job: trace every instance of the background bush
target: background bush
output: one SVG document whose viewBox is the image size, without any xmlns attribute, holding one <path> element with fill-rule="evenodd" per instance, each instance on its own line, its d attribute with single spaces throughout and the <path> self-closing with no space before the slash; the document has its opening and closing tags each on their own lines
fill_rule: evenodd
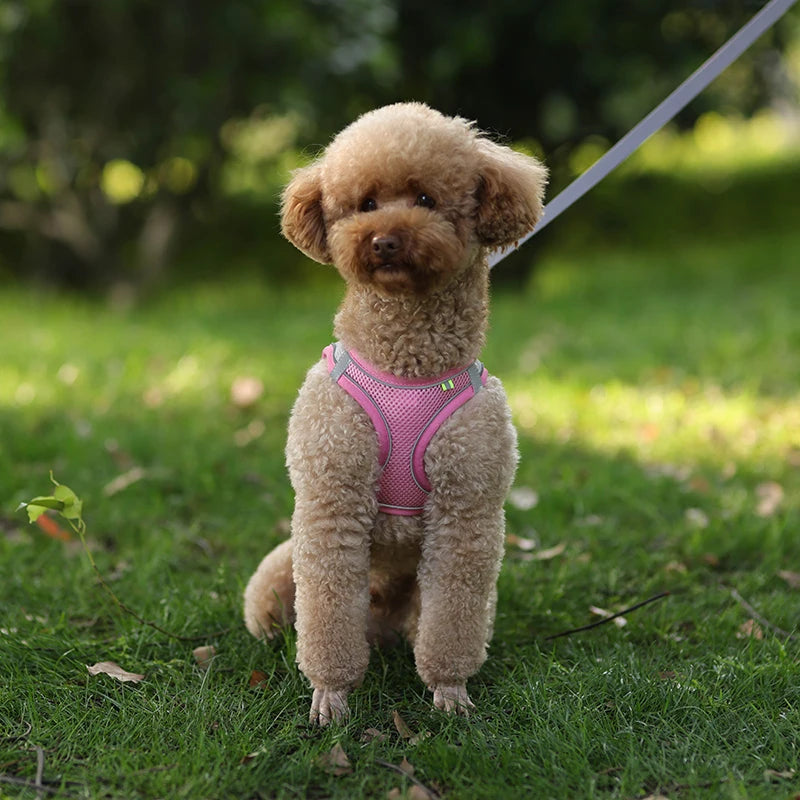
<svg viewBox="0 0 800 800">
<path fill-rule="evenodd" d="M 334 131 L 371 106 L 407 98 L 427 101 L 445 112 L 461 114 L 547 158 L 555 190 L 632 125 L 759 8 L 760 3 L 731 0 L 582 1 L 509 0 L 488 10 L 479 0 L 447 0 L 433 5 L 415 0 L 231 0 L 227 3 L 141 0 L 0 0 L 0 277 L 99 288 L 123 282 L 145 288 L 162 280 L 168 265 L 183 274 L 255 267 L 278 276 L 294 272 L 273 255 L 277 233 L 275 197 L 289 169 L 323 145 Z M 791 13 L 680 117 L 683 128 L 710 108 L 747 117 L 767 103 L 779 109 L 797 106 L 797 12 Z"/>
</svg>

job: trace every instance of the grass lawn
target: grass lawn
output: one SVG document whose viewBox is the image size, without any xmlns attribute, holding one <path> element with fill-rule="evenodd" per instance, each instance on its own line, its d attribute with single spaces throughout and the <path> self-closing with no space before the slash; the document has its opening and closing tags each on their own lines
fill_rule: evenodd
<svg viewBox="0 0 800 800">
<path fill-rule="evenodd" d="M 256 279 L 241 278 L 174 290 L 144 308 L 123 312 L 86 300 L 4 290 L 0 304 L 0 797 L 32 797 L 40 761 L 46 797 L 159 798 L 368 798 L 432 796 L 392 767 L 407 759 L 418 782 L 446 798 L 792 798 L 800 794 L 800 232 L 713 243 L 547 256 L 524 291 L 497 290 L 486 363 L 507 385 L 521 436 L 522 461 L 508 513 L 509 547 L 500 582 L 499 615 L 489 660 L 469 688 L 479 711 L 467 721 L 435 712 L 406 648 L 375 653 L 347 726 L 315 731 L 305 723 L 311 693 L 294 663 L 293 637 L 263 645 L 249 638 L 241 622 L 241 590 L 260 557 L 286 535 L 292 501 L 282 455 L 287 416 L 302 375 L 328 341 L 339 285 L 322 277 L 316 286 L 273 289 Z M 121 600 L 144 617 L 190 640 L 171 639 L 121 613 L 101 588 L 74 534 L 68 542 L 27 523 L 18 502 L 50 492 L 49 471 L 84 498 L 88 542 L 101 572 Z M 545 637 L 600 619 L 593 607 L 615 612 L 664 591 L 671 596 L 597 629 L 549 641 Z M 236 378 L 260 377 L 265 391 L 250 407 L 230 399 Z M 137 684 L 87 674 L 87 666 L 106 660 L 145 677 Z M 351 765 L 336 770 L 324 759 L 338 743 Z M 203 670 L 191 651 L 212 644 L 217 653 Z M 418 737 L 402 736 L 392 718 L 395 711 Z"/>
</svg>

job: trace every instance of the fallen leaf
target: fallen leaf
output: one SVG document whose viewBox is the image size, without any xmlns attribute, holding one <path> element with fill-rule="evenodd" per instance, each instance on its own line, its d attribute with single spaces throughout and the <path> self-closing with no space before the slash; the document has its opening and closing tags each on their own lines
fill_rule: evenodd
<svg viewBox="0 0 800 800">
<path fill-rule="evenodd" d="M 239 763 L 243 765 L 248 763 L 257 757 L 268 751 L 263 747 L 258 750 L 247 754 L 243 756 Z"/>
<path fill-rule="evenodd" d="M 538 504 L 539 496 L 537 492 L 530 487 L 521 486 L 512 489 L 508 496 L 508 501 L 513 507 L 523 511 L 529 510 L 533 508 Z"/>
<path fill-rule="evenodd" d="M 776 770 L 778 769 L 764 769 L 764 777 L 768 780 L 775 778 L 784 778 L 786 779 L 794 777 L 794 770 L 792 769 Z"/>
<path fill-rule="evenodd" d="M 406 723 L 397 710 L 393 710 L 393 721 L 396 729 L 402 738 L 407 740 L 409 745 L 413 746 L 417 744 L 421 741 L 431 736 L 430 731 L 421 731 L 415 734 Z"/>
<path fill-rule="evenodd" d="M 534 550 L 537 545 L 536 541 L 532 539 L 520 537 L 514 534 L 506 534 L 506 543 L 511 546 L 516 547 L 521 550 L 526 551 Z"/>
<path fill-rule="evenodd" d="M 240 376 L 235 379 L 231 386 L 230 395 L 232 403 L 237 407 L 243 409 L 248 408 L 255 404 L 263 394 L 264 388 L 263 382 L 259 378 L 251 376 Z"/>
<path fill-rule="evenodd" d="M 326 772 L 335 776 L 340 776 L 348 774 L 352 772 L 352 768 L 349 760 L 345 752 L 339 743 L 336 743 L 329 752 L 321 754 L 316 761 L 317 766 Z"/>
<path fill-rule="evenodd" d="M 127 672 L 117 664 L 113 662 L 99 662 L 91 666 L 87 665 L 87 669 L 90 675 L 94 676 L 104 674 L 122 682 L 132 682 L 137 683 L 144 680 L 145 675 Z"/>
<path fill-rule="evenodd" d="M 43 514 L 36 519 L 37 526 L 49 537 L 64 542 L 69 542 L 72 538 L 71 534 L 59 525 L 54 518 L 47 514 Z"/>
<path fill-rule="evenodd" d="M 562 542 L 562 543 L 546 549 L 535 552 L 531 554 L 533 560 L 543 561 L 550 560 L 562 554 L 566 548 L 566 543 Z"/>
<path fill-rule="evenodd" d="M 268 678 L 266 674 L 257 670 L 252 670 L 249 680 L 249 688 L 266 689 L 268 686 Z"/>
<path fill-rule="evenodd" d="M 412 731 L 396 709 L 392 711 L 394 726 L 403 739 L 411 739 L 414 735 Z"/>
<path fill-rule="evenodd" d="M 786 582 L 791 589 L 800 589 L 800 573 L 786 570 L 780 570 L 776 575 Z"/>
<path fill-rule="evenodd" d="M 763 632 L 758 623 L 751 619 L 749 619 L 740 626 L 736 635 L 737 638 L 742 639 L 750 637 L 760 640 L 763 639 Z"/>
<path fill-rule="evenodd" d="M 404 773 L 409 776 L 413 776 L 415 771 L 413 765 L 404 757 L 402 761 L 397 767 Z"/>
<path fill-rule="evenodd" d="M 676 676 L 676 672 L 669 670 L 665 670 L 658 673 L 659 678 L 663 680 L 673 680 Z"/>
<path fill-rule="evenodd" d="M 106 497 L 111 497 L 123 491 L 132 485 L 146 477 L 147 473 L 143 468 L 137 466 L 130 469 L 116 477 L 104 486 L 103 493 Z"/>
<path fill-rule="evenodd" d="M 613 616 L 614 613 L 596 606 L 590 606 L 589 611 L 596 615 L 606 618 Z M 617 617 L 612 621 L 616 626 L 621 628 L 627 625 L 627 621 L 625 617 Z"/>
<path fill-rule="evenodd" d="M 720 561 L 719 557 L 712 553 L 705 553 L 701 556 L 701 560 L 707 565 L 713 568 L 720 566 Z"/>
<path fill-rule="evenodd" d="M 770 769 L 764 770 L 764 776 L 766 780 L 777 779 L 789 779 L 793 778 L 795 774 L 795 770 L 791 769 L 781 771 Z"/>
<path fill-rule="evenodd" d="M 381 742 L 387 740 L 387 735 L 375 728 L 371 727 L 365 730 L 360 737 L 360 741 L 365 744 L 374 741 Z"/>
<path fill-rule="evenodd" d="M 758 500 L 756 510 L 757 515 L 763 517 L 769 517 L 774 515 L 777 511 L 783 499 L 784 493 L 783 487 L 779 483 L 772 481 L 759 484 L 756 488 L 756 493 Z"/>
<path fill-rule="evenodd" d="M 198 666 L 202 670 L 207 670 L 210 666 L 216 654 L 216 648 L 212 645 L 207 645 L 205 646 L 199 646 L 193 649 L 192 653 Z"/>
</svg>

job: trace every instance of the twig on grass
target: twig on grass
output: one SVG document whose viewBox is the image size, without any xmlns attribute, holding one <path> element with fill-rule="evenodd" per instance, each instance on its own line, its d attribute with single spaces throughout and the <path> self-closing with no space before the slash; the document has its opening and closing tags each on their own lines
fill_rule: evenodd
<svg viewBox="0 0 800 800">
<path fill-rule="evenodd" d="M 426 792 L 429 796 L 435 800 L 441 797 L 441 795 L 433 789 L 427 786 L 399 766 L 379 758 L 375 758 L 374 761 L 379 765 L 399 773 Z"/>
<path fill-rule="evenodd" d="M 784 630 L 768 620 L 755 609 L 751 604 L 747 602 L 735 588 L 721 584 L 730 594 L 748 613 L 757 622 L 781 636 L 794 641 L 798 639 L 798 636 L 790 632 Z"/>
<path fill-rule="evenodd" d="M 545 641 L 549 641 L 590 630 L 610 622 L 617 618 L 636 610 L 655 601 L 665 598 L 671 594 L 668 590 L 647 599 L 593 623 L 583 626 L 565 631 L 545 637 Z"/>
<path fill-rule="evenodd" d="M 26 730 L 22 733 L 14 735 L 6 736 L 0 738 L 0 741 L 7 742 L 12 742 L 19 741 L 28 737 L 28 736 L 32 731 L 32 724 L 29 722 L 25 722 Z"/>
<path fill-rule="evenodd" d="M 35 750 L 37 757 L 37 766 L 35 780 L 35 784 L 37 791 L 37 797 L 41 798 L 44 791 L 44 787 L 42 782 L 44 770 L 44 749 L 40 746 L 36 746 Z"/>
<path fill-rule="evenodd" d="M 68 797 L 72 795 L 64 793 L 60 785 L 56 785 L 50 786 L 46 784 L 37 785 L 35 782 L 12 776 L 0 775 L 0 783 L 4 783 L 31 789 L 35 790 L 39 793 L 46 792 L 57 794 L 62 797 Z"/>
</svg>

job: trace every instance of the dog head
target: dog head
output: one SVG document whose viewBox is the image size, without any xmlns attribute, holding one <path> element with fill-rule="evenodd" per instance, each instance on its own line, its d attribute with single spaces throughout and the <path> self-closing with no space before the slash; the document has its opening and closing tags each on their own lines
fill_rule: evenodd
<svg viewBox="0 0 800 800">
<path fill-rule="evenodd" d="M 295 172 L 282 197 L 282 230 L 287 239 L 315 261 L 334 264 L 346 280 L 371 286 L 382 294 L 423 293 L 443 285 L 474 261 L 480 249 L 493 250 L 512 244 L 532 229 L 541 215 L 546 169 L 534 159 L 490 141 L 468 121 L 457 117 L 447 117 L 418 102 L 384 106 L 361 117 L 337 135 L 319 159 Z"/>
</svg>

